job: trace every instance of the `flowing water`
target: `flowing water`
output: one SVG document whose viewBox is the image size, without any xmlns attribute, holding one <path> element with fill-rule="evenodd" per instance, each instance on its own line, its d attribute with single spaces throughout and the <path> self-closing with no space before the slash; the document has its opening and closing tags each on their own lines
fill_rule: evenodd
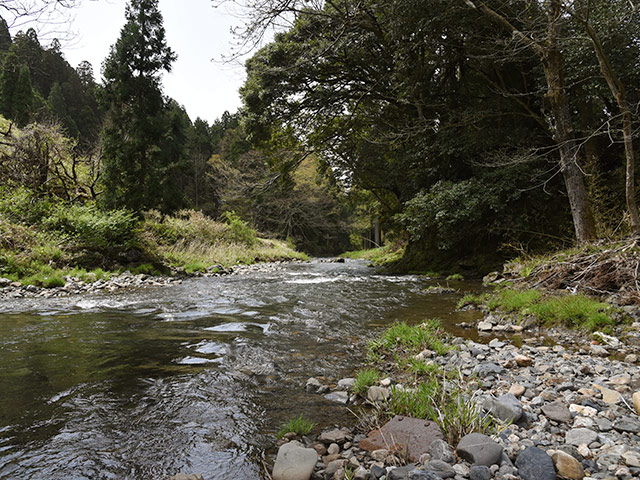
<svg viewBox="0 0 640 480">
<path fill-rule="evenodd" d="M 207 479 L 259 479 L 264 448 L 274 444 L 274 433 L 284 421 L 301 413 L 322 425 L 346 421 L 347 410 L 303 390 L 308 376 L 323 376 L 334 381 L 350 374 L 363 358 L 363 341 L 397 319 L 415 323 L 427 317 L 441 317 L 450 331 L 473 313 L 453 312 L 458 295 L 429 295 L 423 290 L 434 282 L 419 276 L 382 276 L 358 260 L 339 263 L 317 262 L 282 265 L 266 271 L 212 278 L 190 279 L 179 285 L 64 298 L 7 300 L 0 302 L 0 479 L 161 479 L 177 473 L 201 473 Z"/>
</svg>

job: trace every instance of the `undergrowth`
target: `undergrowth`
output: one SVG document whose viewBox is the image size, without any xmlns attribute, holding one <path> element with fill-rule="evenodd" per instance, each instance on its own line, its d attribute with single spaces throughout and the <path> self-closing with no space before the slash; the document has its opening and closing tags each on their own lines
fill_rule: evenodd
<svg viewBox="0 0 640 480">
<path fill-rule="evenodd" d="M 217 221 L 195 211 L 185 210 L 170 216 L 154 211 L 146 212 L 143 218 L 126 209 L 102 210 L 95 202 L 75 203 L 36 194 L 28 189 L 2 187 L 0 191 L 0 276 L 25 284 L 47 287 L 63 286 L 67 276 L 77 277 L 84 281 L 91 282 L 104 278 L 107 272 L 131 271 L 135 274 L 161 275 L 168 273 L 170 265 L 188 273 L 216 271 L 222 266 L 291 259 L 307 260 L 308 256 L 292 249 L 283 241 L 261 239 L 253 229 L 233 212 L 226 212 L 222 221 Z"/>
</svg>

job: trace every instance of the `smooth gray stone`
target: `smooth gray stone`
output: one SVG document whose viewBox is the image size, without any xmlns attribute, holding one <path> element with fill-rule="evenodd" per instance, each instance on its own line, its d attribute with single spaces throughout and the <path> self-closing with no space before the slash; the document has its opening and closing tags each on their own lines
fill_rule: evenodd
<svg viewBox="0 0 640 480">
<path fill-rule="evenodd" d="M 438 475 L 442 479 L 454 478 L 456 474 L 454 469 L 447 463 L 441 460 L 430 460 L 423 468 L 424 470 L 431 471 Z"/>
<path fill-rule="evenodd" d="M 565 442 L 570 445 L 579 446 L 582 444 L 588 445 L 593 442 L 596 441 L 598 436 L 596 432 L 586 428 L 577 428 L 567 431 L 565 437 Z"/>
<path fill-rule="evenodd" d="M 491 471 L 488 466 L 480 465 L 473 465 L 470 470 L 470 480 L 491 480 Z"/>
<path fill-rule="evenodd" d="M 519 454 L 516 461 L 519 476 L 524 480 L 556 480 L 556 471 L 551 457 L 544 451 L 536 447 L 528 447 Z"/>
<path fill-rule="evenodd" d="M 473 369 L 473 373 L 477 374 L 481 378 L 486 377 L 490 375 L 497 374 L 501 374 L 504 370 L 503 368 L 491 362 L 484 362 L 479 364 Z"/>
<path fill-rule="evenodd" d="M 551 420 L 558 422 L 562 422 L 566 423 L 571 422 L 572 418 L 571 413 L 567 407 L 563 402 L 559 401 L 555 401 L 555 402 L 542 406 L 542 411 L 545 416 Z"/>
<path fill-rule="evenodd" d="M 295 441 L 284 444 L 279 448 L 273 470 L 272 476 L 274 480 L 309 480 L 314 469 L 315 465 L 319 458 L 316 450 L 309 448 L 304 448 L 301 443 Z"/>
<path fill-rule="evenodd" d="M 511 393 L 507 393 L 497 398 L 489 397 L 484 404 L 484 408 L 490 412 L 494 417 L 504 422 L 517 422 L 521 417 L 523 413 L 523 407 L 520 401 Z"/>
<path fill-rule="evenodd" d="M 474 464 L 490 466 L 499 463 L 502 454 L 503 448 L 489 437 L 485 435 L 477 433 L 471 433 L 461 439 L 456 449 L 459 456 L 470 463 Z"/>
</svg>

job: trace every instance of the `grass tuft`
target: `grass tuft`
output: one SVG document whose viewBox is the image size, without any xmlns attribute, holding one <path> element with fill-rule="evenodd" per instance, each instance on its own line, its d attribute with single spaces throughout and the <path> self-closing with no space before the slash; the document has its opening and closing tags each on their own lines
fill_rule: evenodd
<svg viewBox="0 0 640 480">
<path fill-rule="evenodd" d="M 361 370 L 357 373 L 355 383 L 353 388 L 355 393 L 361 395 L 365 395 L 369 387 L 376 384 L 379 380 L 379 373 L 376 369 L 370 368 L 366 368 L 368 369 Z"/>
<path fill-rule="evenodd" d="M 278 439 L 282 438 L 288 433 L 292 432 L 298 435 L 303 436 L 309 434 L 316 425 L 317 424 L 307 419 L 301 414 L 297 417 L 290 419 L 287 423 L 282 426 L 276 435 Z"/>
</svg>

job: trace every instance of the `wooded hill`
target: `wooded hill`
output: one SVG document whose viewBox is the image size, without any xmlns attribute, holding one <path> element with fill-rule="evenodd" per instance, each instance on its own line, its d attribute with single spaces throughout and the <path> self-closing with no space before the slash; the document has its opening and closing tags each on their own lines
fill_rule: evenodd
<svg viewBox="0 0 640 480">
<path fill-rule="evenodd" d="M 241 92 L 245 106 L 238 113 L 224 115 L 211 125 L 199 118 L 192 122 L 180 104 L 162 94 L 161 77 L 176 58 L 166 40 L 156 0 L 130 0 L 123 28 L 103 66 L 104 82 L 97 83 L 87 62 L 73 70 L 62 56 L 58 42 L 42 48 L 33 29 L 11 38 L 5 24 L 0 25 L 0 47 L 3 57 L 0 91 L 2 112 L 21 127 L 34 120 L 40 127 L 54 123 L 71 142 L 63 163 L 52 157 L 21 156 L 24 165 L 37 162 L 40 175 L 13 175 L 0 168 L 3 182 L 74 202 L 93 201 L 105 209 L 125 208 L 137 212 L 155 209 L 166 214 L 188 207 L 216 217 L 232 210 L 260 231 L 292 240 L 311 253 L 331 253 L 360 245 L 373 221 L 380 224 L 388 242 L 407 246 L 402 264 L 407 269 L 485 269 L 521 250 L 537 250 L 640 232 L 636 203 L 634 160 L 636 156 L 640 105 L 640 7 L 638 1 L 619 0 L 471 1 L 426 0 L 354 1 L 256 0 L 242 40 L 251 45 L 272 25 L 288 25 L 246 62 L 248 78 Z M 55 165 L 83 165 L 84 177 L 69 175 L 64 189 L 55 180 Z M 4 164 L 8 166 L 17 150 L 8 149 Z"/>
</svg>

